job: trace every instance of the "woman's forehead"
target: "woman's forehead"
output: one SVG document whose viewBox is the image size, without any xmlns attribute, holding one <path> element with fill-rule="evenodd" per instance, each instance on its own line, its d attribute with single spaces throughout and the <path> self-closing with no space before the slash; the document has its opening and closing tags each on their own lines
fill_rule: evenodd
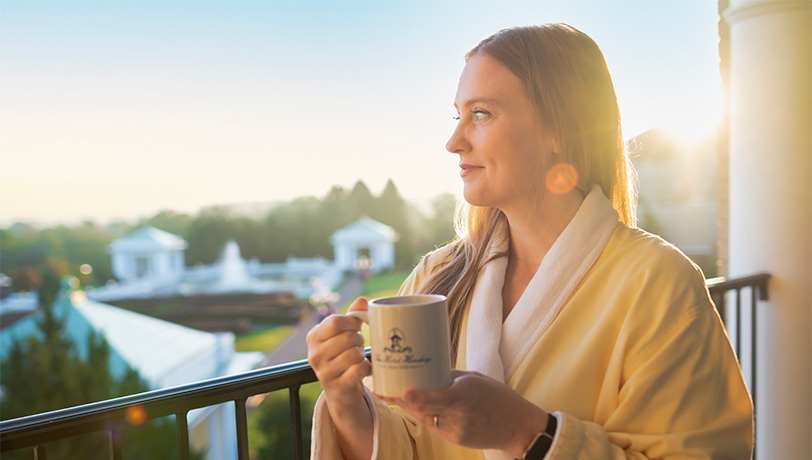
<svg viewBox="0 0 812 460">
<path fill-rule="evenodd" d="M 458 108 L 476 103 L 485 103 L 493 105 L 512 105 L 521 100 L 525 100 L 524 88 L 520 79 L 498 60 L 486 54 L 478 53 L 470 57 L 462 72 L 456 94 L 454 105 Z"/>
</svg>

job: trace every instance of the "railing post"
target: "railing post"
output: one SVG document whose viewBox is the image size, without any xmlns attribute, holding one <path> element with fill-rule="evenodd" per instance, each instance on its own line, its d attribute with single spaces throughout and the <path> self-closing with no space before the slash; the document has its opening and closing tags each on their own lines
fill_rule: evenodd
<svg viewBox="0 0 812 460">
<path fill-rule="evenodd" d="M 247 421 L 246 398 L 234 399 L 235 409 L 237 440 L 238 454 L 238 459 L 243 460 L 249 460 L 249 453 Z"/>
<path fill-rule="evenodd" d="M 121 437 L 121 433 L 119 427 L 116 427 L 108 429 L 109 451 L 109 458 L 112 460 L 122 460 Z"/>
<path fill-rule="evenodd" d="M 750 381 L 751 387 L 751 396 L 754 414 L 756 411 L 757 392 L 756 381 L 757 377 L 756 370 L 757 349 L 756 345 L 757 337 L 757 321 L 756 317 L 757 313 L 757 293 L 758 289 L 755 285 L 751 287 L 751 377 Z M 758 421 L 756 417 L 754 417 L 753 421 L 754 435 L 756 432 L 756 426 Z M 756 460 L 755 448 L 751 460 Z"/>
<path fill-rule="evenodd" d="M 188 411 L 184 411 L 175 414 L 177 430 L 179 455 L 181 460 L 190 460 L 190 450 L 188 428 L 187 415 Z"/>
<path fill-rule="evenodd" d="M 737 357 L 741 363 L 742 358 L 741 339 L 742 328 L 741 323 L 741 288 L 735 289 L 736 301 L 735 305 L 736 313 L 736 322 L 735 327 L 736 333 L 735 348 Z"/>
<path fill-rule="evenodd" d="M 290 404 L 291 433 L 292 437 L 294 458 L 297 460 L 303 460 L 303 449 L 301 419 L 301 412 L 299 392 L 300 385 L 294 385 L 289 388 Z"/>
<path fill-rule="evenodd" d="M 46 444 L 39 444 L 41 445 L 36 445 L 33 450 L 34 450 L 34 460 L 47 460 L 47 451 Z"/>
</svg>

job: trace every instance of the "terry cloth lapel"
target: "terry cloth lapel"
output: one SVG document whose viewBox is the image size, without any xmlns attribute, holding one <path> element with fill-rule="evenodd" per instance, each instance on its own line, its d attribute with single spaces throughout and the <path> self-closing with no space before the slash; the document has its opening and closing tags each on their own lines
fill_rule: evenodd
<svg viewBox="0 0 812 460">
<path fill-rule="evenodd" d="M 486 264 L 478 276 L 471 302 L 466 333 L 466 369 L 479 372 L 503 382 L 508 382 L 531 348 L 547 330 L 571 292 L 596 261 L 618 224 L 618 215 L 599 187 L 595 186 L 584 200 L 576 214 L 545 256 L 534 276 L 506 320 L 502 324 L 502 292 L 507 264 L 507 257 L 501 257 Z M 506 460 L 512 458 L 502 451 L 484 450 L 486 460 Z M 508 241 L 492 242 L 490 254 L 508 251 Z"/>
<path fill-rule="evenodd" d="M 546 331 L 571 293 L 598 258 L 618 224 L 618 214 L 596 185 L 584 200 L 576 214 L 542 260 L 538 270 L 502 325 L 500 351 L 505 371 L 504 381 L 508 382 L 532 347 Z"/>
<path fill-rule="evenodd" d="M 479 372 L 490 377 L 504 382 L 504 369 L 498 346 L 500 342 L 502 333 L 502 292 L 507 264 L 507 257 L 498 257 L 485 265 L 480 271 L 477 277 L 471 302 L 466 333 L 466 369 Z M 500 239 L 492 241 L 489 250 L 490 258 L 498 253 L 506 254 L 508 249 L 508 241 L 505 237 Z"/>
<path fill-rule="evenodd" d="M 617 225 L 619 216 L 597 185 L 586 197 L 576 214 L 545 256 L 536 273 L 506 320 L 502 323 L 502 291 L 507 264 L 507 257 L 501 257 L 489 262 L 479 273 L 471 302 L 466 333 L 466 369 L 479 372 L 503 382 L 507 382 L 532 346 L 548 328 L 566 299 L 600 254 Z M 508 241 L 496 241 L 491 244 L 490 254 L 508 251 Z"/>
</svg>

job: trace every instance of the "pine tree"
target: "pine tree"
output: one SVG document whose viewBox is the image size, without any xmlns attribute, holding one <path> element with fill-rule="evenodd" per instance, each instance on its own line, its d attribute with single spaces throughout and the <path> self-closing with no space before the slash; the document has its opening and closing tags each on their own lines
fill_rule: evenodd
<svg viewBox="0 0 812 460">
<path fill-rule="evenodd" d="M 109 368 L 110 349 L 103 337 L 94 332 L 87 336 L 88 357 L 85 361 L 79 356 L 76 345 L 65 333 L 65 318 L 59 317 L 55 311 L 55 305 L 43 307 L 42 315 L 37 322 L 38 336 L 30 336 L 14 343 L 0 366 L 0 384 L 3 390 L 0 406 L 0 418 L 6 420 L 136 393 L 148 391 L 148 387 L 135 370 L 128 369 L 124 376 L 115 379 Z M 138 426 L 127 426 L 121 431 L 125 458 L 138 460 L 173 458 L 177 451 L 175 429 L 171 420 L 155 419 Z M 48 459 L 108 459 L 108 441 L 105 433 L 92 433 L 48 443 Z M 29 459 L 33 456 L 28 448 L 3 453 L 3 460 Z M 56 302 L 70 302 L 65 293 L 61 294 Z"/>
<path fill-rule="evenodd" d="M 398 235 L 398 239 L 395 244 L 395 258 L 402 267 L 411 267 L 414 261 L 415 255 L 415 247 L 414 234 L 410 220 L 407 211 L 407 203 L 400 194 L 392 179 L 389 179 L 381 195 L 375 200 L 373 210 L 370 216 L 374 219 L 393 228 Z"/>
<path fill-rule="evenodd" d="M 375 200 L 368 187 L 363 181 L 359 180 L 354 186 L 348 197 L 348 208 L 349 213 L 352 217 L 352 221 L 365 216 L 369 216 L 373 208 L 374 202 Z"/>
</svg>

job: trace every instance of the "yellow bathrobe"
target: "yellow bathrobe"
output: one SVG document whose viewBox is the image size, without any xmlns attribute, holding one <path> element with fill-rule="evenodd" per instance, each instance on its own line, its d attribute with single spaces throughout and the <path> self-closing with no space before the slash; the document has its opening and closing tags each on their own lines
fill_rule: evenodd
<svg viewBox="0 0 812 460">
<path fill-rule="evenodd" d="M 752 404 L 723 325 L 709 297 L 701 271 L 672 246 L 657 237 L 619 223 L 601 253 L 565 301 L 549 327 L 510 376 L 507 384 L 529 401 L 557 417 L 560 424 L 547 460 L 602 459 L 750 459 L 753 443 Z M 376 457 L 381 460 L 484 459 L 484 452 L 457 446 L 438 436 L 397 408 L 367 397 L 367 403 L 374 406 Z M 323 401 L 319 402 L 314 420 L 313 458 L 342 458 Z M 450 246 L 427 255 L 405 282 L 400 293 L 416 293 L 432 271 L 451 254 Z M 458 368 L 465 368 L 467 314 L 456 362 Z"/>
<path fill-rule="evenodd" d="M 725 330 L 708 294 L 701 271 L 673 246 L 653 235 L 619 223 L 617 214 L 598 186 L 594 187 L 550 250 L 506 319 L 502 320 L 502 290 L 507 262 L 504 256 L 491 261 L 479 272 L 470 304 L 466 307 L 456 362 L 457 368 L 475 370 L 507 384 L 523 397 L 558 418 L 558 430 L 545 460 L 606 459 L 750 459 L 753 443 L 752 404 Z M 398 408 L 372 399 L 368 391 L 364 397 L 374 419 L 373 459 L 383 460 L 510 459 L 506 453 L 494 450 L 478 451 L 454 445 L 425 427 Z M 314 415 L 313 458 L 341 458 L 325 402 L 318 401 Z M 417 293 L 430 274 L 451 256 L 452 246 L 448 246 L 426 256 L 402 285 L 401 294 Z M 497 238 L 490 242 L 490 254 L 505 254 L 509 241 Z"/>
</svg>

